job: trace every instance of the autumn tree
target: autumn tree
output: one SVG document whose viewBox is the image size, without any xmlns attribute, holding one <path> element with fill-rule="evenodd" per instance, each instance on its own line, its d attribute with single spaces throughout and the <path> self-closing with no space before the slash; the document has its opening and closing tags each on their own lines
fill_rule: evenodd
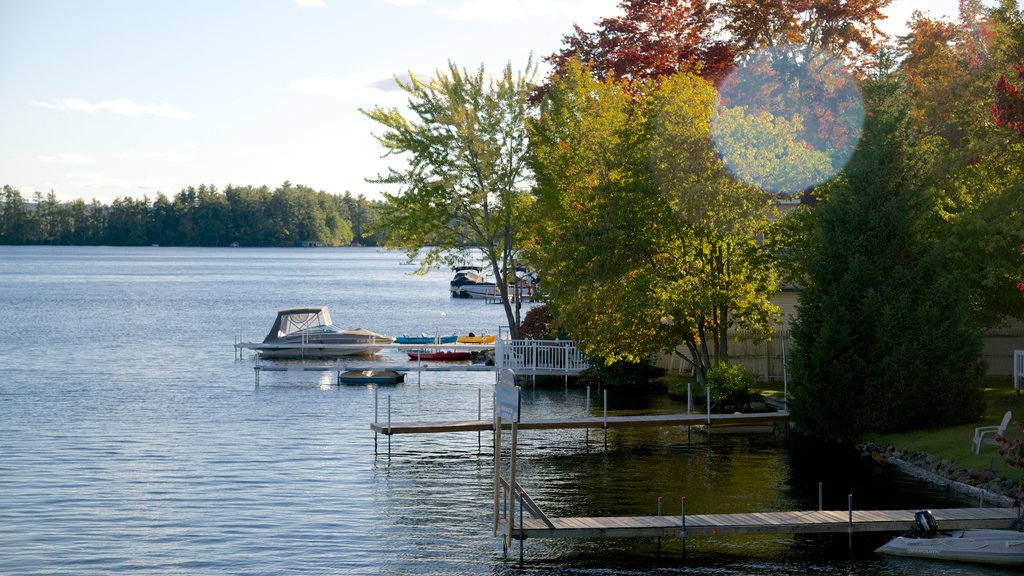
<svg viewBox="0 0 1024 576">
<path fill-rule="evenodd" d="M 1021 83 L 1019 88 L 1013 83 L 1007 79 L 1001 75 L 994 88 L 995 100 L 992 106 L 992 115 L 997 125 L 1005 126 L 1024 138 L 1024 83 Z M 1017 80 L 1024 81 L 1024 66 L 1018 63 L 1015 67 Z"/>
<path fill-rule="evenodd" d="M 533 214 L 538 241 L 530 256 L 545 272 L 543 289 L 560 326 L 581 342 L 582 349 L 610 363 L 620 360 L 642 362 L 654 352 L 684 347 L 688 352 L 680 355 L 691 364 L 701 384 L 712 366 L 727 359 L 730 330 L 743 329 L 764 337 L 777 310 L 767 299 L 777 288 L 777 275 L 755 238 L 765 227 L 770 209 L 770 195 L 730 177 L 708 141 L 715 90 L 711 84 L 689 73 L 632 85 L 612 79 L 596 80 L 586 68 L 571 60 L 552 84 L 530 131 L 537 200 Z"/>
<path fill-rule="evenodd" d="M 1024 189 L 1022 185 L 1024 158 L 1024 141 L 1008 122 L 1012 116 L 1012 92 L 1002 75 L 1018 62 L 1006 60 L 1016 58 L 1024 46 L 1024 20 L 1015 0 L 1005 0 L 995 9 L 986 9 L 975 0 L 962 0 L 956 21 L 935 20 L 917 13 L 910 23 L 910 33 L 900 41 L 906 54 L 899 71 L 908 89 L 913 121 L 911 125 L 914 140 L 926 144 L 943 159 L 933 165 L 930 188 L 937 220 L 929 233 L 940 242 L 946 257 L 968 288 L 973 320 L 981 327 L 999 326 L 1008 317 L 1024 318 L 1024 306 L 1015 285 L 1024 275 L 1018 247 L 1024 240 Z"/>
<path fill-rule="evenodd" d="M 522 215 L 530 196 L 524 191 L 531 178 L 526 163 L 527 140 L 525 126 L 535 67 L 529 62 L 524 72 L 514 73 L 509 63 L 498 77 L 489 79 L 482 66 L 475 71 L 458 68 L 454 63 L 425 82 L 411 75 L 408 81 L 396 81 L 409 97 L 410 118 L 398 110 L 378 107 L 362 112 L 385 130 L 375 137 L 385 149 L 385 155 L 404 161 L 404 165 L 394 166 L 370 182 L 400 186 L 398 193 L 385 193 L 378 226 L 387 232 L 386 245 L 406 250 L 411 259 L 423 252 L 422 269 L 465 261 L 474 248 L 482 253 L 498 286 L 503 287 L 514 281 L 514 268 L 522 243 Z M 519 304 L 502 299 L 511 334 L 515 337 L 519 321 Z"/>
<path fill-rule="evenodd" d="M 639 80 L 686 72 L 695 73 L 711 79 L 718 79 L 732 66 L 733 48 L 731 41 L 718 37 L 717 30 L 716 6 L 706 0 L 623 0 L 619 6 L 625 12 L 621 16 L 602 19 L 596 23 L 597 31 L 588 32 L 576 25 L 573 34 L 562 37 L 564 48 L 546 58 L 558 72 L 572 59 L 584 62 L 597 79 L 610 78 Z"/>
</svg>

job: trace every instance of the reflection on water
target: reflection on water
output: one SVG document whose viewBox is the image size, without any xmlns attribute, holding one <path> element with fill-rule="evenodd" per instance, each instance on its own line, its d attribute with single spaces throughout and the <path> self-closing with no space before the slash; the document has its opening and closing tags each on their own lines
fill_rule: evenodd
<svg viewBox="0 0 1024 576">
<path fill-rule="evenodd" d="M 387 332 L 495 332 L 502 321 L 501 307 L 447 297 L 448 273 L 408 276 L 400 255 L 364 250 L 0 248 L 0 366 L 0 438 L 0 573 L 9 574 L 636 574 L 654 571 L 666 574 L 1003 574 L 1003 570 L 881 558 L 872 553 L 875 537 L 855 537 L 852 552 L 844 536 L 773 536 L 702 538 L 653 540 L 531 540 L 525 544 L 526 565 L 519 567 L 517 553 L 504 559 L 500 542 L 490 536 L 493 471 L 490 435 L 464 434 L 392 437 L 373 437 L 369 421 L 385 417 L 389 398 L 394 421 L 477 419 L 480 408 L 488 415 L 494 375 L 483 373 L 428 373 L 395 386 L 334 386 L 332 372 L 265 372 L 256 387 L 251 363 L 232 361 L 235 336 L 261 337 L 279 307 L 325 303 L 340 324 Z M 519 480 L 548 515 L 654 515 L 661 495 L 664 514 L 678 514 L 682 495 L 691 514 L 817 508 L 818 483 L 823 482 L 826 508 L 845 509 L 849 492 L 858 508 L 914 508 L 973 505 L 846 451 L 780 435 L 713 435 L 709 440 L 679 428 L 594 431 L 523 431 L 519 448 Z M 527 387 L 523 395 L 524 417 L 583 415 L 587 404 L 584 390 Z M 672 411 L 682 406 L 657 396 L 610 392 L 610 414 Z M 600 414 L 600 391 L 591 391 L 590 412 Z"/>
</svg>

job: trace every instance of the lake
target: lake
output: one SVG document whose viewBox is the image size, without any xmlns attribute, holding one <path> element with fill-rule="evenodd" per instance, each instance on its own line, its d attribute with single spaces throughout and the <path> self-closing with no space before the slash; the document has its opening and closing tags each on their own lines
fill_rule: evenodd
<svg viewBox="0 0 1024 576">
<path fill-rule="evenodd" d="M 404 384 L 382 387 L 333 385 L 333 372 L 264 372 L 256 386 L 252 361 L 233 357 L 235 340 L 262 340 L 280 307 L 328 305 L 336 324 L 388 333 L 497 333 L 505 318 L 500 306 L 448 297 L 448 270 L 417 276 L 401 255 L 368 248 L 320 249 L 41 247 L 0 247 L 0 574 L 601 574 L 789 574 L 950 575 L 1015 573 L 1001 569 L 879 557 L 872 552 L 880 537 L 856 536 L 850 551 L 845 535 L 690 538 L 684 548 L 674 540 L 558 540 L 528 540 L 522 567 L 516 549 L 506 559 L 499 540 L 491 536 L 493 464 L 489 435 L 465 434 L 393 437 L 389 456 L 386 437 L 375 438 L 368 425 L 390 400 L 394 420 L 476 419 L 481 397 L 486 418 L 495 377 L 489 373 L 411 373 Z M 845 510 L 850 492 L 857 508 L 934 508 L 977 505 L 848 451 L 823 448 L 803 439 L 778 435 L 718 435 L 689 444 L 686 429 L 521 432 L 517 479 L 549 515 L 644 515 L 656 513 L 658 496 L 664 496 L 666 514 L 678 514 L 681 495 L 690 514 L 817 508 L 818 482 L 824 483 L 825 507 Z M 583 415 L 587 401 L 584 389 L 523 386 L 523 417 Z M 611 390 L 610 414 L 665 412 L 684 408 L 662 396 Z M 600 413 L 599 392 L 591 391 L 591 413 Z M 383 361 L 408 362 L 393 351 Z"/>
</svg>

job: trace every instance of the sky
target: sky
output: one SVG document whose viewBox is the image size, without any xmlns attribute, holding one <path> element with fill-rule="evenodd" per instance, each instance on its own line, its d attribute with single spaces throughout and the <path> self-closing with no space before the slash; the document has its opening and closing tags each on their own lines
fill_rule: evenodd
<svg viewBox="0 0 1024 576">
<path fill-rule="evenodd" d="M 406 100 L 393 78 L 409 72 L 426 78 L 449 64 L 497 72 L 510 63 L 515 71 L 558 50 L 575 23 L 590 31 L 599 18 L 619 15 L 617 0 L 0 0 L 0 184 L 17 188 L 25 199 L 52 191 L 60 201 L 80 199 L 108 204 L 118 197 L 154 199 L 159 192 L 172 197 L 184 188 L 201 184 L 278 187 L 286 181 L 335 194 L 350 193 L 377 200 L 386 188 L 366 181 L 399 162 L 381 157 L 384 151 L 373 135 L 382 131 L 359 109 L 403 107 Z M 956 15 L 957 0 L 893 0 L 883 30 L 899 34 L 912 11 L 920 9 L 935 17 Z"/>
</svg>

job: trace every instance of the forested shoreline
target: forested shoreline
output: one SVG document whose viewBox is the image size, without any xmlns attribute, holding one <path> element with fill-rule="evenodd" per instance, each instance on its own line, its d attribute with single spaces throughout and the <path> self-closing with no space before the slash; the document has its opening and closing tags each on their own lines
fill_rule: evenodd
<svg viewBox="0 0 1024 576">
<path fill-rule="evenodd" d="M 306 243 L 318 243 L 324 246 L 377 245 L 383 241 L 373 229 L 380 203 L 346 193 L 337 195 L 286 182 L 276 188 L 228 185 L 222 191 L 210 183 L 183 189 L 172 197 L 159 193 L 151 200 L 147 195 L 141 198 L 119 197 L 109 204 L 79 199 L 62 203 L 52 191 L 45 195 L 38 191 L 29 199 L 15 188 L 5 184 L 0 199 L 0 245 L 53 245 L 174 246 L 245 246 L 288 247 Z"/>
</svg>

